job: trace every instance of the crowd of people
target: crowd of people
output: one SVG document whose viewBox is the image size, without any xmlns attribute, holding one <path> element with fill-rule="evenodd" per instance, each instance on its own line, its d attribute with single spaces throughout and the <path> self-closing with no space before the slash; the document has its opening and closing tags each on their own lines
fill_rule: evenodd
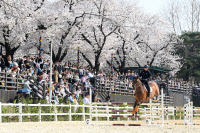
<svg viewBox="0 0 200 133">
<path fill-rule="evenodd" d="M 28 89 L 32 89 L 31 84 L 32 82 L 36 82 L 40 84 L 44 84 L 46 85 L 48 89 L 46 92 L 46 100 L 49 102 L 59 103 L 60 98 L 64 103 L 68 101 L 75 104 L 78 104 L 79 98 L 80 95 L 83 94 L 82 91 L 86 92 L 84 97 L 83 95 L 82 95 L 84 99 L 84 104 L 88 104 L 88 100 L 89 100 L 88 96 L 89 88 L 92 88 L 93 96 L 92 100 L 95 101 L 97 97 L 96 92 L 95 94 L 94 80 L 96 72 L 92 69 L 89 67 L 82 67 L 77 68 L 77 65 L 70 65 L 69 67 L 68 63 L 61 62 L 57 62 L 53 64 L 52 69 L 52 92 L 51 90 L 52 98 L 50 102 L 49 99 L 49 89 L 50 67 L 50 61 L 39 57 L 36 58 L 28 56 L 24 56 L 24 57 L 20 59 L 19 57 L 18 59 L 14 58 L 13 61 L 10 55 L 4 60 L 1 55 L 0 58 L 0 71 L 9 73 L 8 77 L 9 76 L 12 77 L 11 79 L 7 78 L 12 82 L 10 86 L 15 86 L 14 79 L 17 75 L 18 76 L 23 79 L 27 79 L 29 75 L 32 79 L 30 83 L 28 80 L 24 82 L 24 84 Z M 1 85 L 6 82 L 2 81 L 6 79 L 1 78 Z M 44 89 L 40 85 L 40 89 Z M 16 89 L 11 87 L 10 90 L 14 89 Z M 38 89 L 38 92 L 39 90 L 42 94 L 42 91 Z M 3 76 L 6 73 L 2 73 Z M 3 86 L 2 89 L 4 89 Z"/>
<path fill-rule="evenodd" d="M 51 102 L 53 102 L 57 104 L 61 101 L 66 103 L 69 102 L 76 104 L 80 103 L 79 99 L 80 95 L 83 99 L 84 104 L 88 104 L 90 99 L 88 94 L 89 92 L 89 88 L 92 88 L 92 101 L 96 101 L 101 102 L 100 98 L 96 92 L 95 79 L 100 79 L 101 82 L 107 83 L 111 81 L 115 81 L 118 80 L 121 84 L 125 83 L 128 84 L 129 88 L 134 89 L 132 84 L 133 78 L 137 73 L 129 70 L 127 73 L 122 73 L 114 71 L 112 74 L 101 71 L 97 72 L 93 69 L 89 67 L 85 67 L 81 66 L 78 69 L 77 65 L 72 65 L 65 62 L 55 62 L 52 67 L 52 82 L 53 80 L 51 92 L 52 97 L 51 101 L 49 101 L 49 91 L 50 65 L 50 61 L 39 57 L 35 57 L 25 56 L 22 58 L 16 58 L 12 59 L 10 55 L 6 57 L 5 61 L 0 54 L 0 71 L 9 73 L 8 76 L 13 78 L 7 79 L 11 82 L 9 86 L 16 86 L 16 83 L 13 83 L 17 75 L 18 78 L 25 79 L 29 76 L 32 77 L 31 82 L 36 82 L 40 84 L 45 84 L 48 88 L 45 93 L 46 93 L 46 98 L 47 102 Z M 28 89 L 32 89 L 30 82 L 27 80 L 24 84 Z M 3 86 L 5 78 L 1 78 L 0 83 L 2 89 L 6 89 Z M 152 80 L 157 81 L 161 81 L 161 79 L 158 75 L 157 78 L 153 78 Z M 111 90 L 115 90 L 114 86 L 111 86 Z M 40 89 L 37 90 L 42 92 L 42 85 Z M 9 87 L 11 90 L 16 88 Z M 2 77 L 5 73 L 1 73 Z"/>
</svg>

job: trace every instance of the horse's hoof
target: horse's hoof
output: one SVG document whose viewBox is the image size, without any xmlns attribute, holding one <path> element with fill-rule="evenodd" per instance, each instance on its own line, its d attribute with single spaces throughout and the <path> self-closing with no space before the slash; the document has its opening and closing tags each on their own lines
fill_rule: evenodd
<svg viewBox="0 0 200 133">
<path fill-rule="evenodd" d="M 132 117 L 135 117 L 134 113 L 133 115 L 132 113 Z"/>
</svg>

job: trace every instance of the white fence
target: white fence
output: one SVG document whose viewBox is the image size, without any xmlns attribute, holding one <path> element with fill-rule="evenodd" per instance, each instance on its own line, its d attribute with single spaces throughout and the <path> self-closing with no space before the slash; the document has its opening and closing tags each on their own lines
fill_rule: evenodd
<svg viewBox="0 0 200 133">
<path fill-rule="evenodd" d="M 2 117 L 5 116 L 19 116 L 19 122 L 23 122 L 22 116 L 39 116 L 39 122 L 41 122 L 41 117 L 44 116 L 54 116 L 54 121 L 57 121 L 57 116 L 61 115 L 64 116 L 69 116 L 69 121 L 72 121 L 72 116 L 75 115 L 80 115 L 82 116 L 84 121 L 85 121 L 85 117 L 86 115 L 90 115 L 90 113 L 85 113 L 85 107 L 91 107 L 88 105 L 74 105 L 68 104 L 70 105 L 66 105 L 60 104 L 62 105 L 48 104 L 21 104 L 23 103 L 16 104 L 12 104 L 0 103 L 0 123 L 2 123 Z M 2 113 L 2 108 L 6 106 L 12 107 L 16 106 L 18 109 L 18 113 Z M 39 110 L 38 113 L 23 113 L 22 108 L 24 107 L 38 107 Z M 54 107 L 54 109 L 53 113 L 42 113 L 41 111 L 41 107 Z M 58 113 L 57 111 L 57 107 L 69 107 L 69 112 L 67 113 Z M 72 109 L 73 107 L 76 108 L 81 108 L 79 107 L 83 108 L 82 113 L 73 113 Z"/>
<path fill-rule="evenodd" d="M 8 116 L 11 117 L 18 116 L 19 118 L 18 122 L 23 122 L 23 116 L 37 116 L 39 117 L 38 121 L 41 122 L 41 117 L 44 116 L 54 116 L 54 121 L 58 121 L 58 116 L 69 116 L 69 121 L 72 121 L 72 116 L 76 115 L 77 116 L 82 116 L 82 120 L 84 121 L 86 120 L 86 116 L 90 116 L 94 117 L 96 121 L 100 121 L 99 117 L 104 117 L 108 121 L 112 120 L 113 119 L 109 119 L 114 115 L 122 115 L 127 116 L 132 114 L 131 110 L 134 109 L 130 106 L 124 106 L 122 107 L 118 105 L 115 106 L 111 105 L 104 105 L 106 106 L 98 105 L 91 105 L 93 106 L 87 105 L 74 105 L 68 104 L 70 105 L 66 105 L 60 104 L 62 105 L 46 104 L 20 104 L 22 103 L 16 104 L 10 104 L 0 103 L 0 124 L 2 121 L 2 117 Z M 171 107 L 165 106 L 164 108 L 165 120 L 182 120 L 186 117 L 184 113 L 189 109 L 187 108 L 181 108 Z M 147 107 L 139 108 L 140 115 L 151 116 L 151 117 L 155 116 L 155 119 L 160 120 L 161 120 L 161 110 L 163 109 L 157 106 L 151 108 Z M 38 112 L 36 113 L 25 113 L 22 111 L 23 107 L 38 107 Z M 15 111 L 18 113 L 11 113 L 13 112 L 6 113 L 2 113 L 3 111 L 2 109 L 6 107 L 15 107 L 19 110 Z M 199 119 L 200 115 L 200 108 L 193 108 L 192 111 L 193 119 Z M 44 113 L 41 111 L 41 107 L 52 107 L 53 111 L 50 113 Z M 58 111 L 58 107 L 68 107 L 68 109 L 69 109 L 67 113 L 61 113 Z M 81 112 L 77 113 L 73 111 L 77 109 L 78 108 L 82 108 Z M 143 120 L 146 118 L 142 119 L 137 119 L 127 118 L 127 120 Z M 113 112 L 113 110 L 124 110 L 121 112 Z M 86 107 L 91 111 L 86 112 Z M 119 118 L 114 119 L 119 121 L 122 119 L 120 118 Z M 89 109 L 92 108 L 92 110 Z"/>
</svg>

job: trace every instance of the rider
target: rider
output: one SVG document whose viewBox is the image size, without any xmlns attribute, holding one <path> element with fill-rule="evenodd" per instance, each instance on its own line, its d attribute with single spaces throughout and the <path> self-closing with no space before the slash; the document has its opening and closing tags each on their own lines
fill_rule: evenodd
<svg viewBox="0 0 200 133">
<path fill-rule="evenodd" d="M 139 77 L 142 77 L 141 82 L 146 86 L 148 93 L 148 98 L 150 95 L 150 87 L 148 82 L 151 76 L 151 74 L 149 70 L 148 71 L 149 66 L 147 64 L 146 66 L 145 64 L 144 69 L 139 75 Z"/>
</svg>

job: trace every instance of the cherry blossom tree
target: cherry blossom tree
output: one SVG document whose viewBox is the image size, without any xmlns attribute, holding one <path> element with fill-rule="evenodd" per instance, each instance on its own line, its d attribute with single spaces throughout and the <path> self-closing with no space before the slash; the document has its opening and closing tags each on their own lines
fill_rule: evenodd
<svg viewBox="0 0 200 133">
<path fill-rule="evenodd" d="M 22 46 L 27 44 L 28 40 L 31 39 L 30 36 L 31 33 L 36 32 L 37 26 L 35 24 L 37 20 L 34 19 L 35 12 L 37 12 L 41 8 L 45 1 L 43 0 L 32 0 L 28 1 L 20 0 L 16 1 L 12 0 L 11 1 L 3 0 L 0 3 L 1 20 L 0 27 L 0 45 L 3 46 L 3 51 L 6 51 L 3 53 L 4 57 L 10 54 L 13 58 L 13 56 L 18 49 Z"/>
</svg>

